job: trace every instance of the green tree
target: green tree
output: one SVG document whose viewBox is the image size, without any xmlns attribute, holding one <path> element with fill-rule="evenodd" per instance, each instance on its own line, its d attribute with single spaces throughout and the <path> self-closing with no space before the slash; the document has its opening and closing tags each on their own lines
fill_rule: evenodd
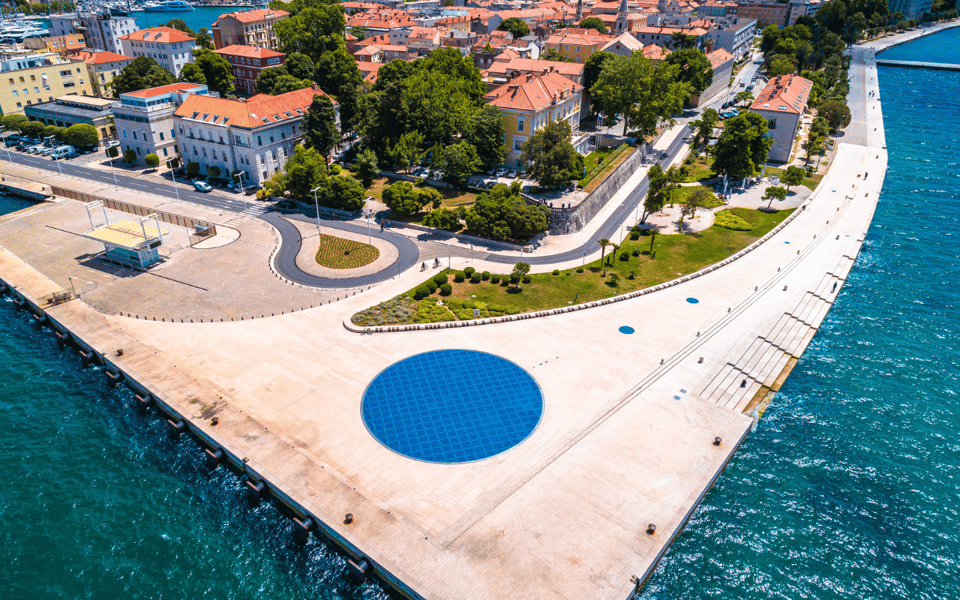
<svg viewBox="0 0 960 600">
<path fill-rule="evenodd" d="M 200 28 L 195 36 L 196 43 L 199 48 L 207 50 L 214 50 L 213 38 L 206 28 Z"/>
<path fill-rule="evenodd" d="M 604 269 L 603 274 L 606 275 L 606 264 L 604 260 L 606 250 L 611 244 L 610 240 L 606 238 L 602 238 L 598 240 L 598 244 L 600 245 L 602 250 L 601 259 L 601 265 Z"/>
<path fill-rule="evenodd" d="M 525 276 L 531 271 L 531 267 L 528 263 L 522 262 L 517 262 L 514 267 L 512 271 L 512 275 L 511 279 L 515 279 L 516 283 L 516 287 L 519 288 L 520 282 L 524 276 Z"/>
<path fill-rule="evenodd" d="M 376 153 L 371 149 L 367 148 L 360 152 L 356 164 L 356 170 L 357 176 L 365 188 L 368 188 L 379 174 L 380 170 Z"/>
<path fill-rule="evenodd" d="M 822 117 L 826 120 L 830 127 L 830 131 L 834 132 L 849 125 L 851 121 L 851 113 L 849 108 L 846 103 L 840 100 L 828 100 L 820 105 L 818 109 L 818 116 Z"/>
<path fill-rule="evenodd" d="M 423 217 L 422 222 L 424 226 L 450 231 L 454 231 L 459 230 L 461 226 L 458 211 L 445 208 L 440 208 L 432 211 Z"/>
<path fill-rule="evenodd" d="M 393 215 L 400 219 L 406 219 L 415 214 L 434 199 L 433 195 L 429 193 L 423 193 L 407 181 L 398 181 L 383 190 L 382 196 L 383 200 Z M 423 192 L 432 191 L 427 188 Z"/>
<path fill-rule="evenodd" d="M 325 158 L 315 149 L 297 145 L 286 164 L 286 187 L 293 197 L 304 200 L 313 200 L 312 189 L 320 187 L 322 192 L 328 185 L 328 180 Z M 317 195 L 318 201 L 323 195 L 318 191 Z"/>
<path fill-rule="evenodd" d="M 746 112 L 738 116 L 728 120 L 713 150 L 714 160 L 713 169 L 718 173 L 727 175 L 735 179 L 741 179 L 755 175 L 762 164 L 766 162 L 773 139 L 766 136 L 768 125 L 766 119 L 756 113 Z"/>
<path fill-rule="evenodd" d="M 272 95 L 279 95 L 298 90 L 307 88 L 312 86 L 312 82 L 308 80 L 301 80 L 289 75 L 282 75 L 276 79 L 272 93 Z"/>
<path fill-rule="evenodd" d="M 674 50 L 691 49 L 696 47 L 697 43 L 696 37 L 680 32 L 676 32 L 671 36 L 671 40 L 667 44 L 670 49 Z"/>
<path fill-rule="evenodd" d="M 206 84 L 206 79 L 204 73 L 196 63 L 186 63 L 181 70 L 178 80 L 182 82 L 189 82 L 197 84 Z"/>
<path fill-rule="evenodd" d="M 162 67 L 152 58 L 145 56 L 140 56 L 131 61 L 110 84 L 116 99 L 122 94 L 175 83 L 175 78 L 171 73 Z"/>
<path fill-rule="evenodd" d="M 340 105 L 341 121 L 341 130 L 345 132 L 355 130 L 358 124 L 361 110 L 361 93 L 362 77 L 356 62 L 345 48 L 340 47 L 335 50 L 325 52 L 317 62 L 313 72 L 312 78 L 322 90 L 336 98 Z"/>
<path fill-rule="evenodd" d="M 179 18 L 175 18 L 168 21 L 164 26 L 181 31 L 194 38 L 196 35 L 194 31 L 188 27 L 184 20 Z"/>
<path fill-rule="evenodd" d="M 64 136 L 70 145 L 77 147 L 92 147 L 97 145 L 99 141 L 99 135 L 97 129 L 92 125 L 83 123 L 79 123 L 73 125 L 66 129 Z"/>
<path fill-rule="evenodd" d="M 583 168 L 583 159 L 574 149 L 571 142 L 572 134 L 569 123 L 563 119 L 549 123 L 546 127 L 537 131 L 522 145 L 521 162 L 531 165 L 529 172 L 540 185 L 548 187 L 566 185 L 572 180 L 581 178 Z"/>
<path fill-rule="evenodd" d="M 132 149 L 127 149 L 129 150 L 124 151 L 123 156 L 124 161 L 128 163 L 134 163 L 137 159 L 137 155 L 136 151 Z"/>
<path fill-rule="evenodd" d="M 120 155 L 120 146 L 112 146 L 105 149 L 105 153 L 108 158 L 113 159 Z"/>
<path fill-rule="evenodd" d="M 38 138 L 42 136 L 46 127 L 42 122 L 36 121 L 28 121 L 20 125 L 20 131 L 26 136 L 34 138 Z"/>
<path fill-rule="evenodd" d="M 787 196 L 787 190 L 782 187 L 767 187 L 764 195 L 761 199 L 768 199 L 769 201 L 767 209 L 771 209 L 772 201 L 775 199 L 782 202 Z"/>
<path fill-rule="evenodd" d="M 334 105 L 326 95 L 315 94 L 302 124 L 306 146 L 315 149 L 324 157 L 329 156 L 340 140 L 340 135 L 335 120 L 336 115 Z"/>
<path fill-rule="evenodd" d="M 754 96 L 752 92 L 748 90 L 743 90 L 735 95 L 734 99 L 739 103 L 743 103 L 750 104 L 754 100 Z"/>
<path fill-rule="evenodd" d="M 788 166 L 781 179 L 782 182 L 787 186 L 786 190 L 788 194 L 790 187 L 799 185 L 802 183 L 805 173 L 803 168 L 795 166 Z"/>
<path fill-rule="evenodd" d="M 777 76 L 793 74 L 797 71 L 798 65 L 796 61 L 793 57 L 785 55 L 774 55 L 769 61 L 767 68 L 767 75 L 772 78 Z"/>
<path fill-rule="evenodd" d="M 344 34 L 346 23 L 342 6 L 331 3 L 313 2 L 300 4 L 307 7 L 301 10 L 293 9 L 289 17 L 274 24 L 274 31 L 280 43 L 280 50 L 287 54 L 302 53 L 317 61 L 324 52 L 337 49 L 345 44 Z M 297 5 L 296 1 L 287 5 Z"/>
<path fill-rule="evenodd" d="M 473 113 L 468 122 L 464 135 L 464 139 L 475 147 L 477 154 L 483 166 L 490 166 L 503 163 L 506 152 L 506 148 L 503 142 L 505 138 L 505 129 L 503 125 L 501 112 L 498 108 L 486 103 L 481 109 Z"/>
<path fill-rule="evenodd" d="M 691 143 L 691 148 L 697 155 L 700 148 L 706 146 L 709 142 L 713 130 L 719 121 L 719 113 L 714 109 L 708 107 L 702 114 L 700 119 L 692 122 L 690 126 L 694 134 Z"/>
<path fill-rule="evenodd" d="M 160 161 L 158 155 L 150 153 L 152 154 L 147 154 L 144 158 L 144 162 L 146 166 L 155 169 L 159 166 Z"/>
<path fill-rule="evenodd" d="M 197 50 L 195 54 L 195 62 L 198 68 L 202 71 L 206 84 L 210 90 L 218 93 L 223 97 L 232 96 L 235 90 L 234 85 L 234 79 L 230 64 L 226 58 L 214 52 L 206 50 Z"/>
<path fill-rule="evenodd" d="M 188 176 L 196 176 L 200 171 L 200 165 L 195 162 L 189 162 L 185 165 L 185 169 Z M 126 158 L 126 151 L 124 155 Z"/>
<path fill-rule="evenodd" d="M 289 76 L 289 73 L 285 67 L 281 66 L 268 68 L 261 71 L 256 80 L 256 89 L 258 93 L 274 95 L 274 89 L 279 79 L 284 76 Z"/>
<path fill-rule="evenodd" d="M 283 65 L 287 73 L 299 79 L 313 79 L 315 67 L 314 61 L 310 57 L 300 53 L 291 53 L 286 59 Z"/>
<path fill-rule="evenodd" d="M 482 164 L 475 147 L 468 142 L 464 141 L 444 148 L 440 156 L 439 166 L 447 181 L 453 183 L 460 183 L 465 178 L 478 170 Z"/>
<path fill-rule="evenodd" d="M 572 62 L 571 60 L 557 50 L 553 48 L 549 48 L 545 52 L 541 52 L 540 59 L 541 60 L 559 62 Z"/>
<path fill-rule="evenodd" d="M 49 125 L 44 128 L 43 134 L 44 138 L 55 136 L 60 128 L 54 125 Z"/>
<path fill-rule="evenodd" d="M 364 204 L 365 192 L 364 188 L 359 181 L 351 177 L 341 176 L 330 176 L 329 183 L 322 197 L 318 196 L 318 200 L 325 206 L 351 212 L 359 210 Z"/>
<path fill-rule="evenodd" d="M 433 51 L 429 56 L 415 62 L 413 74 L 406 80 L 402 95 L 403 102 L 409 111 L 409 128 L 422 132 L 427 142 L 445 144 L 455 135 L 464 131 L 473 113 L 482 106 L 486 88 L 481 79 L 479 70 L 475 65 L 472 58 L 463 56 L 455 47 L 445 47 Z M 392 138 L 408 130 L 394 132 Z"/>
<path fill-rule="evenodd" d="M 502 21 L 497 28 L 499 31 L 506 31 L 510 33 L 515 40 L 523 37 L 529 35 L 529 26 L 521 19 L 516 17 L 512 17 Z"/>
<path fill-rule="evenodd" d="M 491 190 L 480 195 L 472 207 L 464 216 L 468 229 L 473 233 L 496 240 L 511 239 L 526 239 L 546 230 L 549 224 L 549 209 L 543 206 L 529 204 L 521 197 L 519 181 L 510 185 L 498 184 Z"/>
<path fill-rule="evenodd" d="M 584 69 L 584 87 L 587 91 L 592 93 L 591 90 L 599 78 L 604 66 L 608 60 L 612 59 L 614 55 L 610 53 L 601 51 L 597 51 L 590 55 L 585 64 Z"/>
<path fill-rule="evenodd" d="M 678 229 L 681 234 L 683 231 L 683 223 L 684 219 L 693 219 L 696 215 L 697 211 L 705 207 L 712 198 L 711 193 L 706 189 L 701 187 L 694 191 L 680 206 L 680 218 L 678 222 Z"/>
<path fill-rule="evenodd" d="M 589 17 L 584 19 L 579 23 L 579 27 L 585 29 L 593 29 L 602 34 L 607 34 L 608 30 L 604 22 L 599 17 Z"/>
<path fill-rule="evenodd" d="M 644 201 L 644 211 L 642 216 L 640 222 L 644 223 L 649 215 L 659 212 L 672 196 L 674 191 L 678 186 L 676 180 L 676 170 L 670 169 L 665 173 L 659 164 L 654 164 L 648 172 L 649 187 L 647 195 Z"/>
<path fill-rule="evenodd" d="M 416 162 L 422 153 L 423 136 L 418 132 L 412 131 L 403 134 L 395 145 L 389 151 L 389 157 L 392 163 L 401 170 L 406 171 Z"/>
<path fill-rule="evenodd" d="M 222 173 L 221 174 L 221 170 L 218 166 L 212 165 L 207 168 L 207 175 L 209 179 L 216 179 L 220 177 Z"/>
<path fill-rule="evenodd" d="M 679 66 L 678 80 L 690 84 L 693 95 L 698 95 L 705 91 L 713 82 L 713 66 L 701 50 L 694 48 L 675 50 L 666 59 L 666 63 Z"/>
<path fill-rule="evenodd" d="M 1 121 L 3 129 L 7 131 L 17 131 L 19 125 L 29 120 L 25 115 L 17 114 L 4 115 Z"/>
</svg>

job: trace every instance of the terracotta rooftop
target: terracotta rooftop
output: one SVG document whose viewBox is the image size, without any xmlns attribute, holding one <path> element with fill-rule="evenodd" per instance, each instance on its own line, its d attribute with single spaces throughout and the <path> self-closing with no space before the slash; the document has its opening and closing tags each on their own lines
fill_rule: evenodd
<svg viewBox="0 0 960 600">
<path fill-rule="evenodd" d="M 142 98 L 148 98 L 170 93 L 175 92 L 183 92 L 201 87 L 197 84 L 188 82 L 183 82 L 131 92 L 125 93 L 124 96 L 128 96 Z"/>
<path fill-rule="evenodd" d="M 315 95 L 325 95 L 320 89 L 306 88 L 275 96 L 259 94 L 246 100 L 238 100 L 196 95 L 189 96 L 174 114 L 185 119 L 252 129 L 285 121 L 303 118 Z"/>
<path fill-rule="evenodd" d="M 499 108 L 538 112 L 554 103 L 554 98 L 565 98 L 567 94 L 582 92 L 583 87 L 560 74 L 555 72 L 549 72 L 542 75 L 523 74 L 488 93 L 484 98 L 490 104 Z"/>
<path fill-rule="evenodd" d="M 751 106 L 750 110 L 802 114 L 812 87 L 811 81 L 796 75 L 781 75 L 769 81 Z"/>
<path fill-rule="evenodd" d="M 268 20 L 278 20 L 290 16 L 288 12 L 281 10 L 268 9 L 253 9 L 224 14 L 219 17 L 221 19 L 231 17 L 243 23 L 250 23 Z"/>
<path fill-rule="evenodd" d="M 668 56 L 671 52 L 669 49 L 661 47 L 655 44 L 649 44 L 644 47 L 642 52 L 644 57 L 651 60 L 662 60 Z"/>
<path fill-rule="evenodd" d="M 111 52 L 94 52 L 82 50 L 68 54 L 68 57 L 82 60 L 91 65 L 104 64 L 114 62 L 124 62 L 133 60 L 134 58 Z"/>
<path fill-rule="evenodd" d="M 259 48 L 243 45 L 231 45 L 214 51 L 219 54 L 223 55 L 240 56 L 263 59 L 264 58 L 282 57 L 286 54 L 266 48 Z"/>
<path fill-rule="evenodd" d="M 514 72 L 531 73 L 543 73 L 552 71 L 568 77 L 580 77 L 584 74 L 585 64 L 561 61 L 550 61 L 534 59 L 514 58 L 505 58 L 506 51 L 495 59 L 487 71 L 490 76 L 504 76 Z"/>
<path fill-rule="evenodd" d="M 715 70 L 719 66 L 735 58 L 730 52 L 722 48 L 718 48 L 707 54 L 706 56 Z"/>
<path fill-rule="evenodd" d="M 194 41 L 194 38 L 179 30 L 167 27 L 156 27 L 136 31 L 121 37 L 122 40 L 143 41 L 166 43 L 176 43 L 181 42 Z"/>
<path fill-rule="evenodd" d="M 619 50 L 621 47 L 631 52 L 643 49 L 643 44 L 634 37 L 631 33 L 627 32 L 612 40 L 603 46 L 601 50 L 606 51 L 613 49 Z"/>
</svg>

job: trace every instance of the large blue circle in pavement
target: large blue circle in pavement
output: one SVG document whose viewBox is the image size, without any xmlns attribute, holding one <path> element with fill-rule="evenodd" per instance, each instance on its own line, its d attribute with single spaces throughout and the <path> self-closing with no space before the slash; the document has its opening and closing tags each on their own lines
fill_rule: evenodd
<svg viewBox="0 0 960 600">
<path fill-rule="evenodd" d="M 385 446 L 408 458 L 437 463 L 465 463 L 495 456 L 519 444 L 533 432 L 542 417 L 543 399 L 539 385 L 526 371 L 511 361 L 483 352 L 464 350 L 441 350 L 419 354 L 395 363 L 380 373 L 369 385 L 364 393 L 361 410 L 364 423 L 372 435 Z"/>
</svg>

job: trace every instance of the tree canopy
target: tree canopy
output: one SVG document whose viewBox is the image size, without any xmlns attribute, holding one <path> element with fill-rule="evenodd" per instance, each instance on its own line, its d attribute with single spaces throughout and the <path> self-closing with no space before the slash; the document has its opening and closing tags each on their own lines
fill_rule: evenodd
<svg viewBox="0 0 960 600">
<path fill-rule="evenodd" d="M 607 34 L 608 30 L 604 22 L 599 17 L 589 17 L 584 19 L 579 23 L 579 27 L 585 29 L 593 29 L 602 34 Z"/>
<path fill-rule="evenodd" d="M 266 94 L 273 94 L 273 91 L 279 78 L 290 75 L 285 66 L 281 66 L 264 69 L 260 72 L 256 80 L 256 92 Z"/>
<path fill-rule="evenodd" d="M 549 209 L 544 206 L 528 204 L 521 196 L 519 181 L 510 185 L 498 184 L 491 190 L 480 195 L 471 209 L 466 213 L 465 218 L 468 229 L 474 233 L 497 240 L 510 238 L 520 240 L 529 238 L 546 230 L 549 224 Z"/>
<path fill-rule="evenodd" d="M 197 84 L 206 84 L 206 79 L 204 74 L 200 67 L 194 63 L 186 63 L 181 70 L 178 80 L 182 82 L 189 82 Z"/>
<path fill-rule="evenodd" d="M 291 16 L 274 24 L 274 31 L 280 43 L 281 51 L 287 54 L 300 53 L 306 55 L 316 62 L 324 52 L 337 49 L 345 44 L 344 34 L 346 23 L 342 6 L 329 0 L 295 0 L 289 3 L 277 2 L 270 3 L 272 8 L 286 10 Z"/>
<path fill-rule="evenodd" d="M 610 53 L 601 51 L 597 51 L 590 55 L 585 64 L 584 69 L 584 87 L 588 92 L 592 93 L 592 89 L 599 78 L 604 66 L 608 60 L 612 59 L 614 55 Z"/>
<path fill-rule="evenodd" d="M 500 109 L 486 103 L 481 109 L 473 113 L 464 132 L 464 139 L 474 147 L 481 164 L 488 167 L 502 163 L 507 150 L 503 142 L 506 137 Z"/>
<path fill-rule="evenodd" d="M 774 140 L 767 136 L 768 126 L 766 119 L 754 112 L 745 112 L 738 116 L 727 120 L 724 128 L 713 150 L 714 159 L 713 169 L 718 173 L 738 179 L 754 176 L 759 172 L 759 168 L 766 160 Z"/>
<path fill-rule="evenodd" d="M 701 50 L 694 48 L 675 50 L 665 59 L 668 64 L 679 66 L 678 79 L 691 85 L 693 95 L 699 95 L 713 84 L 713 66 Z"/>
<path fill-rule="evenodd" d="M 475 147 L 468 142 L 462 141 L 443 149 L 438 166 L 448 182 L 458 183 L 476 171 L 482 164 Z"/>
<path fill-rule="evenodd" d="M 561 186 L 581 177 L 583 169 L 583 157 L 576 152 L 571 143 L 572 133 L 569 123 L 563 119 L 551 123 L 536 132 L 522 144 L 521 162 L 531 165 L 528 172 L 542 187 Z"/>
<path fill-rule="evenodd" d="M 228 97 L 233 96 L 235 90 L 234 85 L 234 79 L 230 64 L 226 58 L 214 52 L 206 50 L 198 50 L 195 54 L 195 64 L 203 74 L 206 84 L 210 91 L 219 93 L 221 97 Z"/>
<path fill-rule="evenodd" d="M 316 94 L 313 99 L 302 124 L 306 146 L 317 150 L 324 157 L 329 156 L 332 151 L 340 142 L 340 137 L 335 120 L 337 111 L 328 96 Z"/>
<path fill-rule="evenodd" d="M 312 79 L 314 76 L 315 65 L 313 60 L 307 55 L 299 53 L 293 53 L 287 56 L 282 66 L 289 74 L 299 79 Z"/>
<path fill-rule="evenodd" d="M 131 61 L 110 84 L 115 98 L 119 98 L 121 94 L 175 83 L 175 78 L 171 73 L 162 67 L 152 58 L 145 56 L 140 56 Z"/>
<path fill-rule="evenodd" d="M 840 129 L 846 127 L 851 121 L 851 112 L 848 106 L 843 102 L 839 100 L 828 100 L 820 105 L 818 109 L 818 116 L 822 117 L 826 120 L 830 127 L 831 132 L 835 132 Z"/>
<path fill-rule="evenodd" d="M 417 213 L 425 206 L 432 203 L 440 194 L 431 188 L 418 189 L 409 182 L 405 181 L 398 181 L 383 190 L 382 196 L 384 204 L 391 210 L 392 216 L 401 219 L 406 219 Z"/>
<path fill-rule="evenodd" d="M 65 130 L 64 137 L 68 143 L 76 147 L 95 146 L 99 143 L 99 135 L 96 127 L 92 125 L 83 123 L 79 123 L 73 125 Z"/>
<path fill-rule="evenodd" d="M 502 21 L 496 29 L 509 32 L 512 35 L 514 39 L 518 39 L 530 34 L 529 33 L 529 26 L 521 19 L 516 17 L 512 17 Z"/>
</svg>

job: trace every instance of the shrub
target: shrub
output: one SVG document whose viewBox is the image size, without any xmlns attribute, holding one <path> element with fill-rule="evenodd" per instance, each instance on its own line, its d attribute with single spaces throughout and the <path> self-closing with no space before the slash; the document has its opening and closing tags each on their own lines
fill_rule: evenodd
<svg viewBox="0 0 960 600">
<path fill-rule="evenodd" d="M 448 277 L 445 273 L 440 273 L 436 275 L 431 279 L 439 286 L 443 286 L 441 285 L 448 283 Z"/>
<path fill-rule="evenodd" d="M 159 165 L 160 161 L 159 156 L 155 154 L 147 154 L 144 158 L 144 164 L 149 167 L 155 168 Z"/>
<path fill-rule="evenodd" d="M 437 290 L 438 286 L 438 284 L 432 280 L 428 280 L 424 285 L 429 289 L 431 294 Z"/>
<path fill-rule="evenodd" d="M 221 177 L 221 169 L 214 165 L 208 167 L 207 173 L 209 178 L 214 179 Z"/>
<path fill-rule="evenodd" d="M 527 284 L 531 283 L 532 279 L 531 276 L 527 275 L 524 275 L 522 279 L 523 284 Z"/>
<path fill-rule="evenodd" d="M 342 167 L 338 164 L 335 163 L 331 165 L 329 170 L 331 174 L 335 176 L 340 175 L 342 171 Z"/>
<path fill-rule="evenodd" d="M 724 209 L 715 213 L 715 224 L 720 227 L 733 230 L 744 231 L 748 231 L 752 229 L 752 226 L 745 220 L 728 209 Z"/>
<path fill-rule="evenodd" d="M 501 279 L 500 285 L 503 286 L 508 286 L 510 283 L 511 276 L 503 275 Z"/>
<path fill-rule="evenodd" d="M 552 273 L 552 275 L 556 276 L 560 274 L 560 271 L 557 269 L 555 269 Z"/>
<path fill-rule="evenodd" d="M 137 154 L 135 150 L 129 149 L 122 154 L 125 162 L 131 163 L 135 162 L 137 158 Z"/>
<path fill-rule="evenodd" d="M 185 168 L 188 175 L 192 176 L 198 174 L 200 170 L 200 165 L 195 162 L 188 162 Z"/>
<path fill-rule="evenodd" d="M 493 274 L 495 275 L 490 275 L 490 282 L 493 284 L 499 284 L 501 279 L 501 275 Z"/>
<path fill-rule="evenodd" d="M 430 289 L 425 285 L 420 285 L 415 289 L 414 293 L 414 297 L 416 300 L 420 300 L 430 295 L 431 293 Z"/>
<path fill-rule="evenodd" d="M 577 268 L 576 271 L 579 274 L 584 272 L 584 269 L 582 268 Z"/>
<path fill-rule="evenodd" d="M 474 272 L 476 272 L 476 270 L 472 267 L 468 267 L 463 270 L 465 277 L 471 277 Z"/>
<path fill-rule="evenodd" d="M 629 253 L 626 251 L 624 251 L 620 253 L 619 258 L 620 261 L 628 261 L 629 259 Z"/>
<path fill-rule="evenodd" d="M 480 283 L 482 279 L 482 275 L 478 272 L 475 272 L 471 274 L 470 278 L 470 282 L 476 284 L 476 283 Z"/>
<path fill-rule="evenodd" d="M 640 249 L 635 249 L 632 251 L 632 255 L 635 257 L 639 257 L 641 253 Z"/>
<path fill-rule="evenodd" d="M 452 285 L 448 283 L 442 283 L 439 288 L 441 296 L 449 296 L 452 292 Z"/>
<path fill-rule="evenodd" d="M 510 283 L 515 284 L 519 282 L 520 280 L 520 275 L 514 273 L 509 276 L 510 282 Z"/>
<path fill-rule="evenodd" d="M 491 275 L 488 271 L 483 271 L 481 275 L 482 281 L 486 281 L 490 279 Z"/>
<path fill-rule="evenodd" d="M 630 235 L 630 239 L 634 241 L 638 240 L 641 235 L 642 235 L 642 231 L 639 227 L 635 226 L 631 228 Z"/>
<path fill-rule="evenodd" d="M 463 272 L 458 271 L 454 273 L 454 281 L 458 283 L 460 283 L 464 282 L 465 277 Z"/>
</svg>

